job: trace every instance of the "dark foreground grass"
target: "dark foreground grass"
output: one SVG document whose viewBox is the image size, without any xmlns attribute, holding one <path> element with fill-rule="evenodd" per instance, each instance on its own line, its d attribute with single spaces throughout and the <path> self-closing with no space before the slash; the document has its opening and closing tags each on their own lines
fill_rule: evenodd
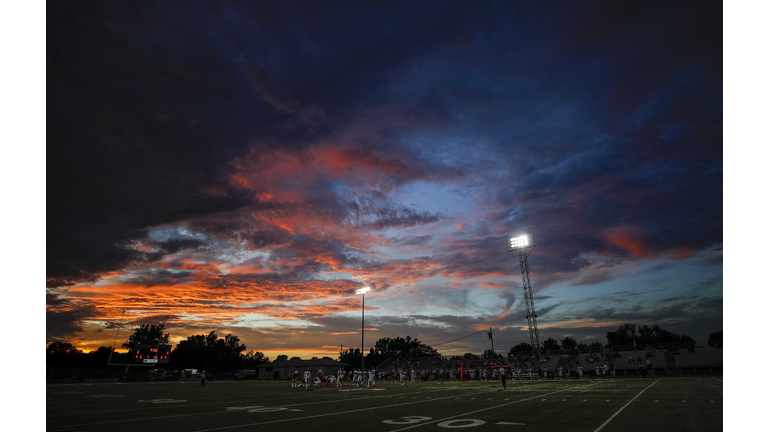
<svg viewBox="0 0 768 432">
<path fill-rule="evenodd" d="M 498 382 L 431 383 L 379 384 L 380 390 L 360 390 L 344 386 L 343 391 L 322 391 L 291 388 L 287 382 L 207 382 L 204 388 L 196 382 L 184 382 L 50 385 L 46 387 L 46 429 L 51 432 L 92 431 L 170 432 L 181 431 L 330 431 L 361 430 L 365 432 L 387 431 L 444 431 L 452 429 L 487 431 L 621 431 L 723 431 L 723 378 L 702 377 L 698 378 L 682 378 L 508 382 L 508 390 L 502 391 Z"/>
</svg>

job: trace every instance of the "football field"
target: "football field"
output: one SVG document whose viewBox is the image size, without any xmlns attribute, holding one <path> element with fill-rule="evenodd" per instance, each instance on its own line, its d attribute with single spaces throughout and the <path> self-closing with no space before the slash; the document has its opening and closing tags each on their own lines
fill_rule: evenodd
<svg viewBox="0 0 768 432">
<path fill-rule="evenodd" d="M 472 430 L 483 431 L 621 431 L 723 431 L 723 377 L 664 378 L 652 379 L 509 381 L 507 390 L 502 390 L 499 381 L 473 382 L 417 382 L 404 385 L 378 382 L 377 388 L 365 390 L 358 387 L 343 387 L 339 390 L 292 388 L 290 382 L 228 381 L 210 381 L 202 388 L 198 382 L 160 382 L 47 385 L 46 390 L 46 430 L 53 432 L 88 431 L 327 431 L 340 432 L 353 428 L 369 432 Z"/>
</svg>

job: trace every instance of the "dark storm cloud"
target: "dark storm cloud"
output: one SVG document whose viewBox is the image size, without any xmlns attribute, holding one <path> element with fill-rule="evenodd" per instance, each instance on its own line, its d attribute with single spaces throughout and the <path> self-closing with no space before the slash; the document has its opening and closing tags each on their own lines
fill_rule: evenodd
<svg viewBox="0 0 768 432">
<path fill-rule="evenodd" d="M 60 306 L 69 304 L 67 299 L 61 297 L 58 293 L 56 293 L 49 290 L 46 293 L 46 305 L 51 306 Z"/>
<path fill-rule="evenodd" d="M 170 286 L 187 283 L 194 274 L 194 271 L 176 270 L 172 271 L 163 269 L 149 269 L 145 270 L 139 270 L 137 275 L 124 279 L 124 284 L 140 286 L 148 288 L 158 286 Z"/>
<path fill-rule="evenodd" d="M 173 254 L 181 250 L 186 249 L 192 249 L 197 248 L 205 244 L 201 241 L 193 239 L 180 239 L 171 239 L 164 241 L 155 243 L 160 249 L 164 252 L 168 254 Z"/>
<path fill-rule="evenodd" d="M 378 218 L 371 222 L 362 224 L 363 228 L 368 227 L 377 230 L 382 230 L 387 228 L 400 227 L 409 227 L 417 225 L 421 225 L 439 221 L 442 214 L 432 214 L 429 212 L 418 212 L 404 207 L 399 209 L 383 208 L 377 209 L 375 213 Z"/>
<path fill-rule="evenodd" d="M 265 222 L 245 212 L 236 212 L 227 214 L 215 214 L 188 220 L 186 224 L 190 230 L 204 234 L 223 241 L 234 240 L 238 242 L 246 241 L 251 249 L 260 249 L 272 245 L 286 243 L 292 234 L 284 229 Z M 272 205 L 269 210 L 276 209 Z"/>
<path fill-rule="evenodd" d="M 136 252 L 125 246 L 132 240 L 145 236 L 149 226 L 242 205 L 244 198 L 220 185 L 219 170 L 244 142 L 242 132 L 225 126 L 233 116 L 238 117 L 248 103 L 229 65 L 224 63 L 212 45 L 184 22 L 190 15 L 120 3 L 58 3 L 47 9 L 48 161 L 47 201 L 49 211 L 56 211 L 56 216 L 47 219 L 47 274 L 56 284 L 65 284 L 97 276 L 100 272 L 118 269 L 137 257 Z"/>
<path fill-rule="evenodd" d="M 83 330 L 82 323 L 86 320 L 94 317 L 97 313 L 96 307 L 88 301 L 83 304 L 76 303 L 71 300 L 66 298 L 55 292 L 49 291 L 46 294 L 46 330 L 46 340 L 50 341 L 55 340 L 64 340 L 73 337 Z"/>
</svg>

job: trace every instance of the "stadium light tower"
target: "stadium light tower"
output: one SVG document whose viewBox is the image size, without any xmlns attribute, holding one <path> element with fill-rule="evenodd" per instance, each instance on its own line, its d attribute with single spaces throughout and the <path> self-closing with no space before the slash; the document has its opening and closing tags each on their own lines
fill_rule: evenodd
<svg viewBox="0 0 768 432">
<path fill-rule="evenodd" d="M 521 235 L 507 240 L 506 247 L 507 253 L 512 255 L 519 260 L 523 283 L 523 287 L 527 313 L 526 317 L 528 322 L 530 341 L 536 357 L 540 357 L 540 348 L 535 309 L 529 272 L 528 257 L 535 247 L 534 235 Z"/>
<path fill-rule="evenodd" d="M 370 291 L 370 287 L 365 287 L 360 289 L 356 289 L 355 292 L 358 295 L 362 295 L 362 325 L 361 330 L 362 330 L 361 353 L 361 370 L 364 370 L 364 328 L 365 330 L 364 321 L 364 302 L 365 294 Z"/>
</svg>

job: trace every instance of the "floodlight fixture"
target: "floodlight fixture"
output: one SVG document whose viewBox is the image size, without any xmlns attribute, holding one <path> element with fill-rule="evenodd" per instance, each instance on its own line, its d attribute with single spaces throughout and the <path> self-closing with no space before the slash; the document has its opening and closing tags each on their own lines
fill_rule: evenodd
<svg viewBox="0 0 768 432">
<path fill-rule="evenodd" d="M 530 253 L 535 247 L 535 238 L 531 235 L 523 234 L 516 237 L 510 238 L 507 242 L 506 246 L 506 250 L 509 254 L 511 252 Z M 530 251 L 526 250 L 530 248 Z"/>
<path fill-rule="evenodd" d="M 369 292 L 371 288 L 369 287 L 363 287 L 365 288 L 356 289 L 355 292 L 358 295 L 363 295 Z"/>
</svg>

